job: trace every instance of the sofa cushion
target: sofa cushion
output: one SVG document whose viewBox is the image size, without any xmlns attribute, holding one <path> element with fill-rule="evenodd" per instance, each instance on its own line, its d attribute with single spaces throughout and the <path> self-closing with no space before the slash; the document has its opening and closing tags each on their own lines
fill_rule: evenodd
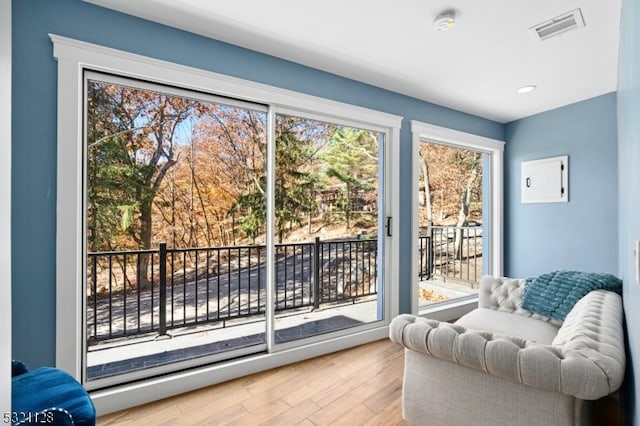
<svg viewBox="0 0 640 426">
<path fill-rule="evenodd" d="M 558 327 L 550 323 L 527 317 L 506 312 L 489 309 L 479 308 L 465 315 L 455 322 L 456 325 L 460 325 L 468 329 L 487 331 L 493 333 L 511 336 L 547 345 L 552 343 L 558 332 Z"/>
</svg>

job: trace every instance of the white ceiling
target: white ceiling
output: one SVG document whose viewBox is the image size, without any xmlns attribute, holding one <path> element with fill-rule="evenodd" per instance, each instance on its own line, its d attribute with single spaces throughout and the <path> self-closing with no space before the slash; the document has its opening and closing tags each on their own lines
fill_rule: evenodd
<svg viewBox="0 0 640 426">
<path fill-rule="evenodd" d="M 289 60 L 444 106 L 504 123 L 616 90 L 620 10 L 620 0 L 273 0 L 137 0 L 85 0 L 96 4 Z M 581 8 L 586 26 L 542 42 L 536 41 L 528 28 L 576 8 Z M 449 32 L 436 32 L 431 27 L 435 16 L 448 8 L 456 11 L 456 25 Z M 533 84 L 538 89 L 526 95 L 516 94 L 516 88 Z"/>
</svg>

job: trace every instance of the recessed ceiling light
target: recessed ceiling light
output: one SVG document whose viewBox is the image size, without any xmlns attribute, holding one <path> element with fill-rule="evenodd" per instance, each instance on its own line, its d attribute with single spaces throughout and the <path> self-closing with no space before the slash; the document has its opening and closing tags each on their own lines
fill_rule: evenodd
<svg viewBox="0 0 640 426">
<path fill-rule="evenodd" d="M 439 31 L 447 31 L 453 28 L 455 24 L 455 12 L 452 10 L 448 10 L 443 12 L 436 16 L 433 22 L 433 26 L 434 30 Z"/>
<path fill-rule="evenodd" d="M 518 94 L 524 94 L 529 93 L 536 89 L 538 87 L 535 85 L 528 85 L 526 86 L 520 87 L 517 91 Z"/>
</svg>

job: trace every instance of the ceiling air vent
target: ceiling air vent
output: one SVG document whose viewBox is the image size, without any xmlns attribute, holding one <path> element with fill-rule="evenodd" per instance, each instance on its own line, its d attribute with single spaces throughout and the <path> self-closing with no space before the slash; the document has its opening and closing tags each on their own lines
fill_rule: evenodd
<svg viewBox="0 0 640 426">
<path fill-rule="evenodd" d="M 584 27 L 585 25 L 581 11 L 579 8 L 563 14 L 534 26 L 529 29 L 537 40 L 542 41 L 546 40 L 552 37 L 560 35 L 568 31 Z"/>
</svg>

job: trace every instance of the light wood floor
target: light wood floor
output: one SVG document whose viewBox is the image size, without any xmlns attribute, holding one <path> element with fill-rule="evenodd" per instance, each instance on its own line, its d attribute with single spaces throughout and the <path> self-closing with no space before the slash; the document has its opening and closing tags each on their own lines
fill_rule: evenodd
<svg viewBox="0 0 640 426">
<path fill-rule="evenodd" d="M 256 374 L 138 407 L 103 416 L 98 419 L 98 425 L 350 425 L 405 425 L 401 413 L 401 395 L 403 364 L 403 349 L 387 340 L 382 340 L 369 344 Z"/>
</svg>

